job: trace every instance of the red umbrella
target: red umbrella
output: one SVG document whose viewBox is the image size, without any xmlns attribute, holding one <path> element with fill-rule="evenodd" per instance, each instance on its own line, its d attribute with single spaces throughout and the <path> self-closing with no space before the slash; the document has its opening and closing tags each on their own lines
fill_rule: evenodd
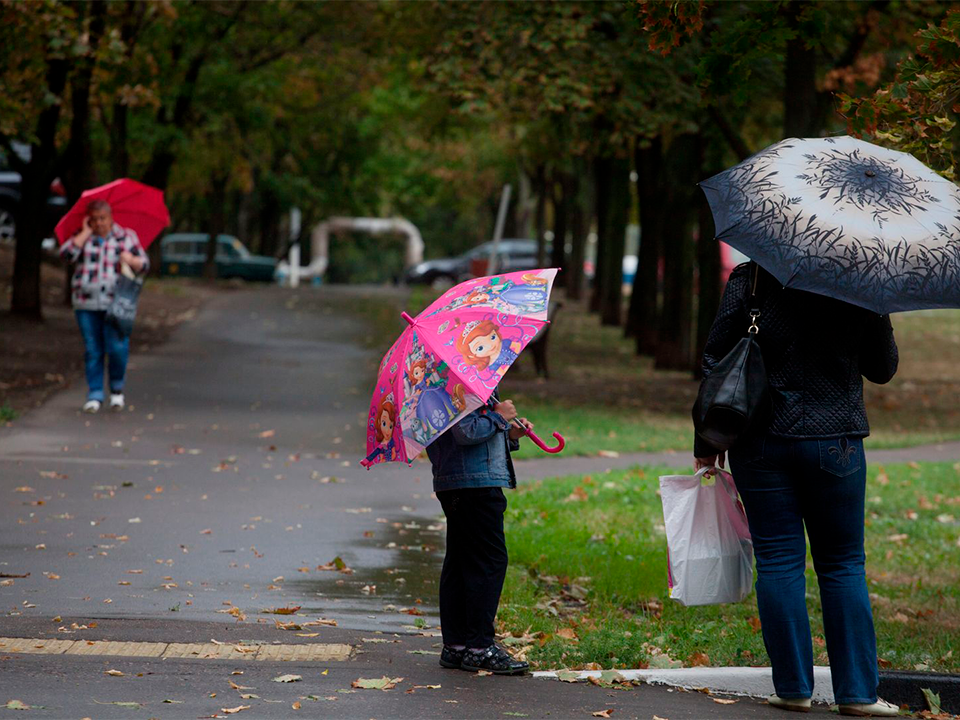
<svg viewBox="0 0 960 720">
<path fill-rule="evenodd" d="M 123 178 L 83 192 L 80 199 L 56 225 L 55 232 L 61 244 L 80 230 L 90 202 L 94 200 L 104 200 L 110 204 L 114 221 L 122 227 L 132 229 L 137 235 L 143 248 L 148 246 L 170 222 L 170 218 L 162 191 L 127 178 Z"/>
</svg>

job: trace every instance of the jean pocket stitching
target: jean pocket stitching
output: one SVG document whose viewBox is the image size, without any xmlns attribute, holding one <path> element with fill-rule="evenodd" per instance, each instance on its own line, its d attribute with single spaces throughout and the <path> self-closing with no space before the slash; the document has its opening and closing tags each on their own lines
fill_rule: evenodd
<svg viewBox="0 0 960 720">
<path fill-rule="evenodd" d="M 860 442 L 849 442 L 844 438 L 837 441 L 818 441 L 820 465 L 821 470 L 829 473 L 838 477 L 846 477 L 860 471 L 862 464 L 862 455 Z"/>
</svg>

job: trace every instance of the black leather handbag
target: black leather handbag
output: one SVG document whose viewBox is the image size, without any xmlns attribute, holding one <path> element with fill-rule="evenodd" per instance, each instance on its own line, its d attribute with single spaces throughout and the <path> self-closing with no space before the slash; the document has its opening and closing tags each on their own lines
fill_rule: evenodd
<svg viewBox="0 0 960 720">
<path fill-rule="evenodd" d="M 759 426 L 768 418 L 770 409 L 770 396 L 768 380 L 762 356 L 756 337 L 759 332 L 758 321 L 760 314 L 757 290 L 759 267 L 754 262 L 750 301 L 750 324 L 747 333 L 702 382 L 693 413 L 696 434 L 705 442 L 720 451 L 726 451 L 750 430 Z"/>
</svg>

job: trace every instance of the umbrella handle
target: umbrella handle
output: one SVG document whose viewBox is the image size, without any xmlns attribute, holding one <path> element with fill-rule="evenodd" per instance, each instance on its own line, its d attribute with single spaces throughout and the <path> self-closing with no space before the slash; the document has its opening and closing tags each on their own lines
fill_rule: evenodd
<svg viewBox="0 0 960 720">
<path fill-rule="evenodd" d="M 565 438 L 559 433 L 555 431 L 552 435 L 558 442 L 557 446 L 552 448 L 547 446 L 545 442 L 531 430 L 520 424 L 518 421 L 514 420 L 515 425 L 524 431 L 528 438 L 542 450 L 547 453 L 554 454 L 561 452 L 565 446 Z"/>
<path fill-rule="evenodd" d="M 361 460 L 358 463 L 369 471 L 371 467 L 373 464 L 372 462 L 365 458 Z"/>
</svg>

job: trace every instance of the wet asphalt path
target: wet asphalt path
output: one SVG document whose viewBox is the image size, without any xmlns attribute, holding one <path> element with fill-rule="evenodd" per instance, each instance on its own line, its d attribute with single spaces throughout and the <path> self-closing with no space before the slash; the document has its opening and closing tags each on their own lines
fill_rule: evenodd
<svg viewBox="0 0 960 720">
<path fill-rule="evenodd" d="M 154 640 L 166 642 L 345 642 L 359 648 L 352 661 L 323 666 L 280 663 L 0 655 L 0 719 L 14 712 L 2 708 L 12 697 L 42 707 L 28 717 L 195 717 L 250 703 L 241 717 L 296 717 L 292 704 L 305 695 L 300 713 L 315 716 L 410 717 L 581 716 L 616 707 L 616 717 L 776 717 L 776 710 L 746 700 L 732 706 L 716 705 L 706 696 L 646 688 L 624 693 L 550 681 L 482 678 L 436 667 L 436 583 L 444 538 L 439 505 L 431 496 L 429 465 L 381 467 L 369 473 L 358 466 L 369 392 L 379 358 L 363 349 L 367 330 L 345 311 L 356 291 L 264 288 L 221 294 L 166 344 L 130 361 L 126 412 L 85 416 L 77 412 L 86 390 L 78 383 L 0 434 L 0 575 L 0 589 L 0 636 L 92 640 Z M 333 619 L 338 627 L 312 627 L 320 635 L 309 640 L 275 628 L 278 617 L 263 610 L 299 607 L 298 620 Z M 407 678 L 397 690 L 347 692 L 351 679 L 385 675 Z M 240 668 L 239 684 L 258 687 L 259 700 L 241 701 L 227 683 Z M 305 681 L 287 686 L 269 681 L 283 672 L 301 673 Z M 317 570 L 339 557 L 353 573 Z M 148 703 L 141 709 L 100 703 L 118 701 Z M 406 691 L 416 685 L 442 684 L 442 689 Z M 124 678 L 103 675 L 111 667 L 128 673 Z M 224 611 L 244 614 L 244 623 Z"/>
</svg>

